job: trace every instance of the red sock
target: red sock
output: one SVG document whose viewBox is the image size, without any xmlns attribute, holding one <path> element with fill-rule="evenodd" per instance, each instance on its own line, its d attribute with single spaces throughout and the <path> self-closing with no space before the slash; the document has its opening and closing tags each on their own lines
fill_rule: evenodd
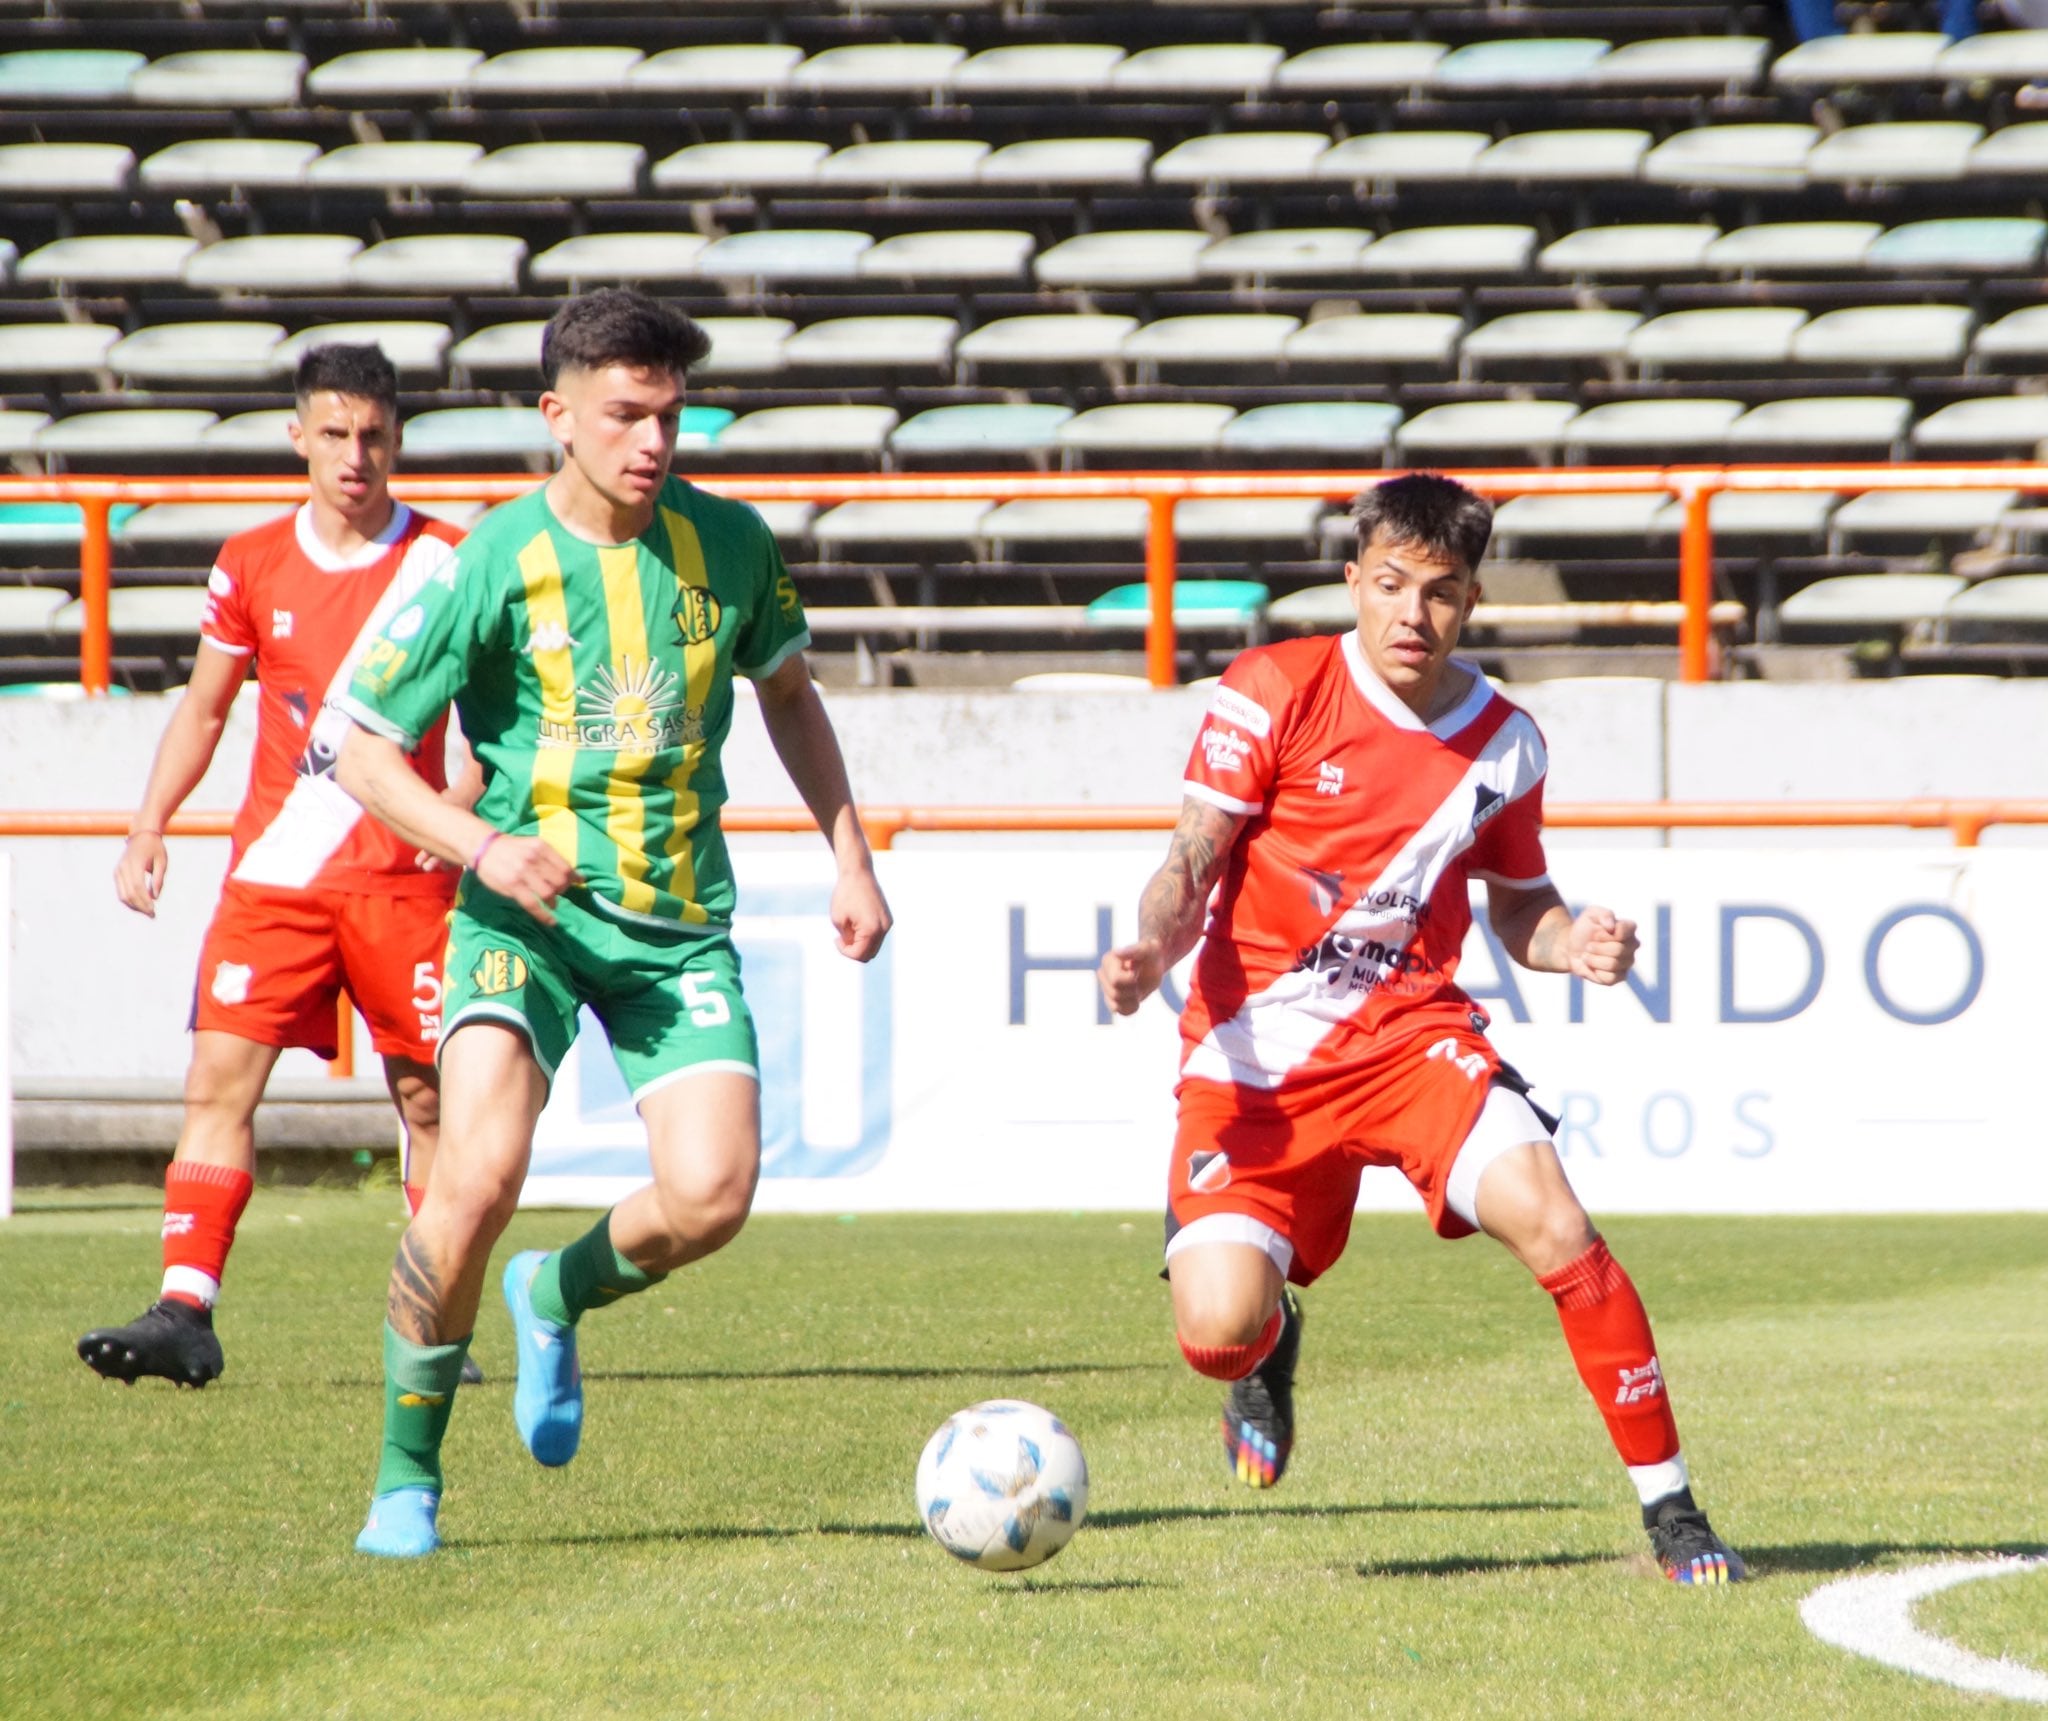
<svg viewBox="0 0 2048 1721">
<path fill-rule="evenodd" d="M 1234 1381 L 1246 1377 L 1272 1353 L 1280 1337 L 1283 1319 L 1282 1311 L 1277 1308 L 1256 1339 L 1249 1345 L 1222 1347 L 1194 1346 L 1183 1336 L 1178 1339 L 1186 1359 L 1198 1372 L 1216 1379 Z"/>
<path fill-rule="evenodd" d="M 417 1217 L 425 1192 L 423 1185 L 411 1182 L 406 1182 L 401 1185 L 409 1217 Z"/>
<path fill-rule="evenodd" d="M 174 1162 L 166 1172 L 162 1240 L 164 1271 L 162 1297 L 209 1309 L 215 1301 L 237 1224 L 254 1188 L 250 1174 L 235 1168 L 211 1164 Z"/>
<path fill-rule="evenodd" d="M 1563 1268 L 1538 1280 L 1556 1301 L 1563 1330 L 1579 1373 L 1604 1418 L 1614 1444 L 1626 1464 L 1632 1467 L 1667 1463 L 1678 1454 L 1680 1444 L 1646 1312 L 1629 1276 L 1611 1255 L 1604 1241 L 1597 1239 L 1586 1252 Z"/>
</svg>

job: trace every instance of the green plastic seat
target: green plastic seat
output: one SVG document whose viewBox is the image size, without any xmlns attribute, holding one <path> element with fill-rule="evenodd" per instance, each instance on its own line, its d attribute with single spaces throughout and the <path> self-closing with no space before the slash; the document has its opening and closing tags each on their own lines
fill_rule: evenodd
<svg viewBox="0 0 2048 1721">
<path fill-rule="evenodd" d="M 0 102 L 111 101 L 125 96 L 130 79 L 148 61 L 143 53 L 114 49 L 37 49 L 0 54 Z"/>
<path fill-rule="evenodd" d="M 1053 447 L 1058 427 L 1073 416 L 1072 409 L 1058 405 L 1023 403 L 993 403 L 930 408 L 898 427 L 891 437 L 891 446 L 900 452 L 952 452 L 975 451 L 1031 452 Z"/>
<path fill-rule="evenodd" d="M 2048 232 L 2048 222 L 2020 217 L 1957 217 L 1915 222 L 1891 229 L 1874 241 L 1865 254 L 1865 265 L 1874 269 L 1952 269 L 2001 273 L 2030 271 L 2038 263 Z"/>
<path fill-rule="evenodd" d="M 0 503 L 0 544 L 77 544 L 83 536 L 83 515 L 79 505 L 57 502 Z M 115 534 L 139 510 L 135 504 L 114 504 L 110 511 L 110 522 Z"/>
<path fill-rule="evenodd" d="M 676 443 L 677 449 L 708 449 L 714 446 L 722 432 L 735 418 L 734 412 L 726 408 L 691 405 L 684 408 L 678 424 Z"/>
<path fill-rule="evenodd" d="M 1270 589 L 1261 582 L 1242 580 L 1180 580 L 1175 584 L 1173 614 L 1177 626 L 1204 625 L 1251 628 L 1261 622 L 1270 600 Z M 1150 600 L 1147 584 L 1135 583 L 1115 587 L 1087 604 L 1088 621 L 1096 625 L 1125 625 L 1149 612 Z"/>
</svg>

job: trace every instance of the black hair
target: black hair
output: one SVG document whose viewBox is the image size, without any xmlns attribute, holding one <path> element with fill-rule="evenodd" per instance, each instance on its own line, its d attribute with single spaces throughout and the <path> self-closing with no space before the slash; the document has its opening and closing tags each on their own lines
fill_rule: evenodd
<svg viewBox="0 0 2048 1721">
<path fill-rule="evenodd" d="M 373 401 L 387 408 L 395 422 L 398 414 L 398 381 L 396 369 L 389 357 L 377 346 L 332 343 L 309 346 L 302 354 L 295 370 L 294 391 L 296 402 L 303 406 L 315 392 L 328 391 Z"/>
<path fill-rule="evenodd" d="M 1457 481 L 1437 473 L 1412 473 L 1380 483 L 1357 497 L 1352 509 L 1361 560 L 1377 534 L 1383 533 L 1390 543 L 1414 546 L 1460 564 L 1468 573 L 1476 571 L 1491 538 L 1494 510 L 1489 501 Z"/>
<path fill-rule="evenodd" d="M 565 301 L 550 320 L 542 338 L 541 369 L 544 386 L 552 389 L 564 369 L 598 370 L 613 365 L 668 371 L 680 377 L 709 353 L 710 339 L 695 321 L 675 307 L 631 289 L 609 287 Z"/>
</svg>

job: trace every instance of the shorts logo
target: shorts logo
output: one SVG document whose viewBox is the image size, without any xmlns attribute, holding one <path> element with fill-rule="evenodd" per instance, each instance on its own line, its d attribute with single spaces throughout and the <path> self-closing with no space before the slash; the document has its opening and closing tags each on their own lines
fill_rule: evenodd
<svg viewBox="0 0 2048 1721">
<path fill-rule="evenodd" d="M 1646 1364 L 1638 1368 L 1623 1368 L 1618 1371 L 1619 1386 L 1614 1402 L 1618 1407 L 1660 1397 L 1664 1391 L 1659 1360 L 1653 1355 Z"/>
<path fill-rule="evenodd" d="M 1191 1155 L 1189 1163 L 1188 1182 L 1191 1191 L 1202 1193 L 1216 1193 L 1228 1187 L 1231 1180 L 1231 1169 L 1227 1152 L 1204 1152 Z"/>
<path fill-rule="evenodd" d="M 247 1001 L 254 971 L 252 966 L 223 961 L 217 965 L 210 989 L 212 997 L 223 1005 L 241 1004 Z"/>
<path fill-rule="evenodd" d="M 493 996 L 516 990 L 524 986 L 528 977 L 528 966 L 517 953 L 499 949 L 484 951 L 469 977 L 478 993 L 485 996 Z"/>
<path fill-rule="evenodd" d="M 681 591 L 673 613 L 685 640 L 690 643 L 700 643 L 712 638 L 717 632 L 722 619 L 722 608 L 718 600 L 706 587 L 684 586 Z"/>
<path fill-rule="evenodd" d="M 1447 1036 L 1431 1045 L 1426 1055 L 1431 1060 L 1444 1060 L 1464 1073 L 1468 1080 L 1478 1080 L 1486 1071 L 1486 1057 L 1477 1050 L 1460 1056 L 1460 1042 Z"/>
</svg>

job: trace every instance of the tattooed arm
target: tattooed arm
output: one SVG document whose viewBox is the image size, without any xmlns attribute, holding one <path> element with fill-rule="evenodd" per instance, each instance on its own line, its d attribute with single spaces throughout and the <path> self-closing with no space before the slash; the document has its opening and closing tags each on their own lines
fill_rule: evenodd
<svg viewBox="0 0 2048 1721">
<path fill-rule="evenodd" d="M 1191 950 L 1202 932 L 1208 900 L 1246 818 L 1191 797 L 1185 799 L 1165 862 L 1149 882 L 1140 900 L 1138 941 L 1105 954 L 1097 974 L 1104 997 L 1118 1014 L 1131 1015 L 1159 985 L 1165 974 Z"/>
</svg>

